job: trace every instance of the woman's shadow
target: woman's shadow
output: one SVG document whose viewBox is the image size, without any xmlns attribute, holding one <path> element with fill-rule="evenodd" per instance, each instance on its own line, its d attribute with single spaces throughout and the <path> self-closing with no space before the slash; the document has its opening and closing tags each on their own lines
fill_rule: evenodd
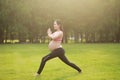
<svg viewBox="0 0 120 80">
<path fill-rule="evenodd" d="M 62 76 L 58 77 L 57 77 L 54 79 L 51 80 L 66 80 L 68 78 L 72 78 L 76 76 L 78 76 L 82 73 L 75 73 L 77 72 L 74 73 L 64 74 L 64 72 Z M 35 77 L 34 80 L 43 80 L 43 77 L 41 76 L 37 77 Z M 52 79 L 47 79 L 50 80 Z"/>
<path fill-rule="evenodd" d="M 55 79 L 53 80 L 66 80 L 67 78 L 71 78 L 77 76 L 81 75 L 79 74 L 81 73 L 75 73 L 77 72 L 73 73 L 67 74 L 62 73 L 64 74 L 60 77 L 58 77 Z"/>
</svg>

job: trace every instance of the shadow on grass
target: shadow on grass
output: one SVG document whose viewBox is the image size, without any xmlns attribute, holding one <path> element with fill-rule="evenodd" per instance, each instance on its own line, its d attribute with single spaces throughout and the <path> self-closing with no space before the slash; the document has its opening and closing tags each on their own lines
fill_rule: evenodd
<svg viewBox="0 0 120 80">
<path fill-rule="evenodd" d="M 62 74 L 64 75 L 53 80 L 66 80 L 67 78 L 71 78 L 77 76 L 81 75 L 79 74 L 81 73 L 73 73 L 69 74 Z"/>
<path fill-rule="evenodd" d="M 79 76 L 83 73 L 71 73 L 69 74 L 64 74 L 61 76 L 54 78 L 56 79 L 51 79 L 54 80 L 66 80 L 68 78 L 72 78 L 76 76 Z M 41 76 L 37 77 L 36 77 L 32 80 L 44 80 L 44 78 Z M 48 79 L 45 80 L 51 80 L 50 78 Z"/>
</svg>

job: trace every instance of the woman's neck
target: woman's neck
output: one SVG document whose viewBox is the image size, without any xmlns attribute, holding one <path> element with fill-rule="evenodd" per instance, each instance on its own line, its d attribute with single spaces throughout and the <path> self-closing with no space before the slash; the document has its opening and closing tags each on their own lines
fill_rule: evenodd
<svg viewBox="0 0 120 80">
<path fill-rule="evenodd" d="M 58 31 L 62 31 L 59 29 L 55 30 Z"/>
</svg>

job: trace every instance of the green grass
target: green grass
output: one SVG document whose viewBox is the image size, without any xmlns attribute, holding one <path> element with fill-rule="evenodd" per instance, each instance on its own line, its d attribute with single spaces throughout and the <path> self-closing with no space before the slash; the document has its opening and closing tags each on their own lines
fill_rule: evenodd
<svg viewBox="0 0 120 80">
<path fill-rule="evenodd" d="M 80 66 L 83 71 L 83 73 L 82 74 L 78 74 L 75 70 L 70 67 L 66 65 L 61 61 L 57 58 L 48 61 L 40 77 L 36 78 L 33 75 L 37 70 L 39 66 L 41 59 L 41 58 L 49 53 L 49 51 L 47 48 L 47 44 L 15 44 L 9 45 L 11 44 L 6 44 L 4 45 L 0 45 L 0 80 L 120 80 L 120 44 L 64 44 L 63 46 L 66 51 L 66 55 L 70 61 Z"/>
</svg>

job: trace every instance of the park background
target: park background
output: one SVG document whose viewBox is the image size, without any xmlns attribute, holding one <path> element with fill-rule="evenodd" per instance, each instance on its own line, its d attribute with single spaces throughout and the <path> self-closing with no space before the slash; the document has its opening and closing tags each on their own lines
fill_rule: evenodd
<svg viewBox="0 0 120 80">
<path fill-rule="evenodd" d="M 0 80 L 120 80 L 120 42 L 120 0 L 0 0 Z M 49 27 L 53 30 L 53 22 L 56 18 L 61 20 L 64 31 L 63 47 L 66 51 L 66 55 L 70 61 L 78 65 L 83 71 L 81 74 L 78 73 L 74 70 L 60 61 L 59 59 L 53 59 L 47 62 L 42 74 L 38 77 L 33 76 L 36 72 L 39 66 L 42 57 L 46 55 L 50 52 L 47 47 L 50 40 L 49 39 L 46 32 Z"/>
<path fill-rule="evenodd" d="M 69 41 L 77 43 L 101 43 L 106 42 L 119 43 L 120 41 L 120 1 L 118 0 L 69 0 L 43 0 L 45 1 L 39 0 L 1 0 L 0 3 L 0 43 L 44 43 L 49 41 L 47 37 L 47 36 L 46 32 L 49 27 L 53 28 L 53 21 L 56 19 L 60 19 L 62 22 L 64 29 L 64 38 L 63 42 L 65 43 L 69 43 Z"/>
</svg>

